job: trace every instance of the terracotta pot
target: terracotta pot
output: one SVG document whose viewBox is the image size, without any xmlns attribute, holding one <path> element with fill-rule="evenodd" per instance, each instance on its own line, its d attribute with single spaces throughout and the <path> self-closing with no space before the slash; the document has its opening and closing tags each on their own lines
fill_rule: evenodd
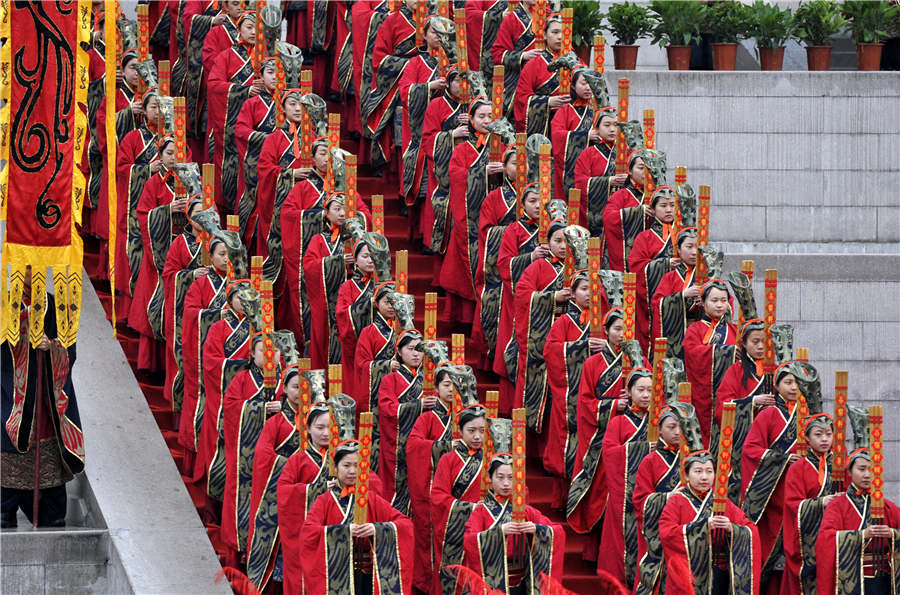
<svg viewBox="0 0 900 595">
<path fill-rule="evenodd" d="M 583 46 L 573 46 L 573 50 L 581 61 L 585 64 L 590 64 L 591 54 L 592 50 L 592 46 L 585 45 Z"/>
<path fill-rule="evenodd" d="M 830 58 L 832 47 L 830 46 L 808 46 L 806 47 L 808 62 L 808 71 L 827 71 L 830 67 Z"/>
<path fill-rule="evenodd" d="M 884 43 L 857 43 L 858 66 L 858 70 L 863 71 L 876 71 L 880 70 L 881 56 Z"/>
<path fill-rule="evenodd" d="M 766 71 L 780 71 L 782 70 L 785 46 L 780 46 L 777 48 L 760 47 L 758 48 L 761 70 Z"/>
<path fill-rule="evenodd" d="M 737 43 L 712 43 L 713 69 L 721 71 L 731 71 L 735 70 Z"/>
<path fill-rule="evenodd" d="M 615 68 L 618 70 L 635 70 L 639 46 L 635 45 L 614 45 L 613 48 Z"/>
<path fill-rule="evenodd" d="M 691 46 L 677 45 L 670 45 L 666 47 L 668 59 L 669 70 L 688 70 L 690 65 L 691 50 Z"/>
</svg>

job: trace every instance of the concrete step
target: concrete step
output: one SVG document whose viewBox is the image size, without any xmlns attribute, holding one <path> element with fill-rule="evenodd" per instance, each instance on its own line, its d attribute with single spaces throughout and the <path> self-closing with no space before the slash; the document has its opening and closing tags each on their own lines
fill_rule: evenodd
<svg viewBox="0 0 900 595">
<path fill-rule="evenodd" d="M 49 530 L 18 532 L 3 532 L 2 543 L 2 554 L 3 562 L 0 568 L 0 580 L 4 594 L 63 593 L 104 593 L 108 591 L 108 565 L 110 546 L 109 536 L 107 530 Z"/>
</svg>

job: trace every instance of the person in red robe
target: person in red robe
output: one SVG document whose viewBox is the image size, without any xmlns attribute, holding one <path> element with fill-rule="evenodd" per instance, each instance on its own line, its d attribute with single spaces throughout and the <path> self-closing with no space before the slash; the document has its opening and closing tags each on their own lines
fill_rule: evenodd
<svg viewBox="0 0 900 595">
<path fill-rule="evenodd" d="M 615 174 L 615 143 L 617 132 L 616 121 L 617 113 L 614 107 L 601 107 L 594 116 L 593 127 L 598 141 L 590 143 L 588 147 L 577 156 L 573 173 L 575 187 L 581 190 L 582 214 L 579 224 L 589 229 L 592 237 L 604 237 L 603 213 L 611 195 L 624 186 L 629 178 L 628 174 Z"/>
<path fill-rule="evenodd" d="M 336 311 L 336 319 L 341 345 L 341 357 L 343 388 L 344 393 L 350 395 L 358 405 L 361 401 L 356 383 L 355 362 L 355 353 L 360 334 L 372 321 L 372 309 L 374 286 L 375 264 L 371 256 L 368 244 L 363 240 L 357 240 L 353 247 L 354 268 L 351 278 L 342 284 L 338 293 Z M 357 406 L 357 411 L 362 412 Z"/>
<path fill-rule="evenodd" d="M 263 367 L 265 363 L 263 333 L 256 333 L 253 338 L 252 356 L 249 366 L 237 374 L 228 386 L 223 399 L 223 416 L 221 433 L 223 437 L 226 474 L 222 511 L 221 540 L 227 548 L 226 561 L 236 561 L 240 554 L 246 553 L 251 518 L 250 513 L 255 447 L 260 437 L 267 416 L 278 413 L 282 406 L 280 402 L 270 398 L 269 390 L 264 388 Z M 276 348 L 275 355 L 276 361 L 280 360 L 280 354 Z M 274 394 L 280 394 L 280 387 L 276 387 Z"/>
<path fill-rule="evenodd" d="M 640 156 L 633 154 L 628 161 L 629 180 L 625 186 L 611 195 L 603 211 L 602 220 L 605 253 L 608 259 L 608 269 L 625 272 L 625 265 L 634 239 L 644 228 L 644 216 L 632 207 L 641 207 L 650 216 L 650 206 L 643 206 L 644 163 Z"/>
<path fill-rule="evenodd" d="M 434 529 L 430 491 L 438 460 L 452 448 L 452 437 L 451 414 L 454 396 L 454 386 L 447 368 L 443 366 L 437 369 L 434 382 L 437 399 L 433 408 L 425 411 L 416 421 L 406 445 L 406 457 L 411 508 L 411 517 L 415 526 L 416 562 L 413 586 L 426 593 L 432 588 L 434 568 L 433 563 Z"/>
<path fill-rule="evenodd" d="M 699 319 L 702 309 L 700 303 L 700 286 L 694 283 L 695 268 L 697 261 L 697 230 L 694 226 L 679 229 L 676 241 L 677 257 L 678 261 L 671 271 L 664 274 L 652 296 L 650 308 L 651 332 L 651 340 L 661 337 L 667 338 L 667 357 L 683 357 L 682 343 L 686 329 L 692 323 Z"/>
<path fill-rule="evenodd" d="M 637 235 L 628 258 L 628 271 L 635 273 L 637 280 L 637 299 L 635 333 L 641 344 L 643 353 L 650 353 L 650 302 L 663 276 L 681 262 L 672 255 L 673 238 L 671 237 L 676 205 L 674 189 L 667 186 L 660 186 L 654 193 L 650 205 L 653 212 L 649 227 Z"/>
<path fill-rule="evenodd" d="M 246 11 L 239 17 L 239 34 L 237 43 L 220 53 L 216 58 L 210 71 L 207 89 L 208 123 L 209 133 L 213 139 L 214 152 L 211 158 L 216 167 L 215 201 L 221 217 L 237 212 L 237 202 L 243 191 L 239 183 L 240 158 L 235 138 L 235 126 L 242 106 L 249 97 L 257 96 L 266 88 L 262 78 L 256 78 L 250 54 L 256 37 L 256 12 Z"/>
<path fill-rule="evenodd" d="M 296 452 L 289 457 L 277 481 L 277 501 L 278 529 L 282 550 L 283 572 L 283 592 L 287 595 L 301 595 L 304 591 L 301 561 L 302 542 L 300 537 L 306 516 L 319 496 L 331 488 L 336 483 L 329 476 L 327 449 L 330 441 L 329 406 L 322 400 L 312 405 L 304 423 L 308 436 L 308 444 L 305 450 Z"/>
<path fill-rule="evenodd" d="M 436 468 L 431 488 L 431 512 L 434 531 L 434 567 L 432 593 L 455 592 L 457 582 L 455 572 L 444 569 L 444 567 L 463 563 L 465 525 L 480 496 L 486 410 L 482 407 L 474 405 L 465 408 L 457 415 L 457 424 L 460 429 L 461 440 L 455 440 L 452 450 L 441 457 Z"/>
<path fill-rule="evenodd" d="M 680 459 L 679 454 L 682 435 L 681 423 L 696 423 L 693 407 L 685 403 L 675 403 L 662 409 L 659 415 L 659 437 L 654 447 L 640 463 L 634 481 L 634 487 L 632 495 L 634 512 L 637 523 L 637 571 L 634 594 L 641 595 L 656 593 L 659 586 L 665 584 L 666 566 L 659 538 L 659 518 L 670 494 L 680 483 Z"/>
<path fill-rule="evenodd" d="M 396 339 L 394 323 L 396 316 L 390 295 L 396 288 L 394 282 L 382 282 L 373 291 L 374 309 L 372 323 L 362 330 L 357 341 L 354 359 L 355 377 L 355 384 L 357 392 L 357 412 L 364 412 L 377 409 L 378 388 L 383 377 L 399 369 L 400 363 L 394 356 Z"/>
<path fill-rule="evenodd" d="M 489 162 L 489 147 L 486 125 L 491 121 L 491 105 L 484 97 L 472 99 L 469 110 L 469 135 L 467 140 L 455 147 L 450 163 L 450 209 L 453 225 L 440 276 L 440 284 L 449 294 L 449 307 L 445 313 L 446 319 L 468 324 L 473 322 L 476 298 L 474 282 L 478 263 L 478 219 L 482 204 L 487 193 L 488 176 L 503 172 L 503 165 L 499 162 Z"/>
<path fill-rule="evenodd" d="M 200 318 L 204 310 L 219 310 L 226 303 L 227 287 L 226 277 L 228 258 L 225 244 L 220 242 L 213 248 L 211 243 L 210 256 L 211 266 L 206 274 L 196 279 L 190 286 L 184 299 L 182 322 L 182 353 L 183 389 L 182 410 L 179 421 L 179 442 L 184 450 L 184 469 L 193 469 L 198 440 L 195 430 L 195 418 L 199 395 L 200 345 Z"/>
<path fill-rule="evenodd" d="M 804 457 L 789 467 L 785 479 L 785 497 L 783 511 L 783 544 L 785 556 L 785 563 L 780 592 L 784 595 L 807 595 L 816 593 L 816 542 L 825 509 L 836 496 L 833 491 L 831 449 L 834 437 L 833 419 L 827 413 L 818 413 L 807 417 L 803 424 L 809 449 Z"/>
<path fill-rule="evenodd" d="M 221 4 L 221 13 L 214 18 L 211 27 L 203 40 L 202 63 L 205 78 L 211 72 L 220 54 L 240 41 L 240 25 L 244 10 L 243 3 L 239 0 L 224 0 Z M 207 77 L 203 83 L 209 82 Z"/>
<path fill-rule="evenodd" d="M 552 507 L 558 509 L 564 508 L 568 497 L 568 485 L 574 475 L 577 444 L 577 400 L 583 366 L 589 355 L 599 353 L 605 342 L 601 338 L 589 338 L 590 284 L 587 270 L 577 271 L 570 281 L 572 300 L 568 301 L 566 313 L 556 320 L 547 336 L 544 349 L 551 403 L 550 415 L 547 428 L 547 442 L 543 455 L 544 469 L 556 476 L 553 492 Z"/>
<path fill-rule="evenodd" d="M 586 68 L 579 68 L 574 70 L 571 77 L 570 102 L 558 108 L 550 123 L 550 137 L 553 147 L 554 181 L 553 179 L 554 198 L 564 200 L 568 199 L 570 189 L 575 187 L 575 169 L 578 158 L 589 146 L 600 141 L 599 131 L 593 126 L 594 114 L 592 104 L 594 96 L 585 76 Z M 585 200 L 584 193 L 581 201 Z"/>
<path fill-rule="evenodd" d="M 279 512 L 277 493 L 281 475 L 290 459 L 296 454 L 304 454 L 300 449 L 299 424 L 295 421 L 299 411 L 300 371 L 296 364 L 285 369 L 282 380 L 283 393 L 280 410 L 267 419 L 257 442 L 254 456 L 250 510 L 250 528 L 248 536 L 247 576 L 262 592 L 272 580 L 275 590 L 284 580 L 284 563 L 279 532 Z"/>
<path fill-rule="evenodd" d="M 523 66 L 518 81 L 515 93 L 514 110 L 517 132 L 524 132 L 529 135 L 538 134 L 548 135 L 551 121 L 556 111 L 571 102 L 572 98 L 560 92 L 559 83 L 560 76 L 558 70 L 551 73 L 546 67 L 553 61 L 559 58 L 562 45 L 562 24 L 560 16 L 553 16 L 547 19 L 545 26 L 546 50 L 541 51 L 538 56 Z"/>
<path fill-rule="evenodd" d="M 826 507 L 815 543 L 816 577 L 817 592 L 823 594 L 848 595 L 852 593 L 894 593 L 899 586 L 893 561 L 897 554 L 900 525 L 900 510 L 894 502 L 884 498 L 884 517 L 875 517 L 872 513 L 873 465 L 869 448 L 857 448 L 848 458 L 848 486 L 845 492 L 838 494 Z"/>
<path fill-rule="evenodd" d="M 164 398 L 171 403 L 175 412 L 180 412 L 184 393 L 183 341 L 182 336 L 183 309 L 186 295 L 192 283 L 209 273 L 210 267 L 201 266 L 201 245 L 197 240 L 200 235 L 200 230 L 190 217 L 203 209 L 200 197 L 193 197 L 186 206 L 185 210 L 189 224 L 182 233 L 176 236 L 170 244 L 161 276 L 164 293 L 164 329 L 166 346 Z"/>
<path fill-rule="evenodd" d="M 570 485 L 566 511 L 567 520 L 576 532 L 589 535 L 584 544 L 583 555 L 586 560 L 596 560 L 599 543 L 600 521 L 606 509 L 608 494 L 607 482 L 604 469 L 600 464 L 604 436 L 609 424 L 616 414 L 624 411 L 628 402 L 625 392 L 622 374 L 623 355 L 620 348 L 623 336 L 623 312 L 621 308 L 613 308 L 604 316 L 603 325 L 608 340 L 600 352 L 589 357 L 584 363 L 577 399 L 577 446 L 573 480 Z"/>
<path fill-rule="evenodd" d="M 524 0 L 504 16 L 491 49 L 493 65 L 501 65 L 505 66 L 504 87 L 504 114 L 509 116 L 513 107 L 518 82 L 523 65 L 541 55 L 541 51 L 535 48 L 535 37 L 533 21 L 533 14 L 536 4 L 536 0 Z"/>
<path fill-rule="evenodd" d="M 518 345 L 518 364 L 514 408 L 525 407 L 529 427 L 541 434 L 545 415 L 548 390 L 546 364 L 543 353 L 545 340 L 555 317 L 557 304 L 567 304 L 571 296 L 571 289 L 563 287 L 564 275 L 564 262 L 568 248 L 564 232 L 567 223 L 559 218 L 550 222 L 547 235 L 548 239 L 549 256 L 535 261 L 526 269 L 515 288 L 515 334 Z"/>
<path fill-rule="evenodd" d="M 413 15 L 417 5 L 417 0 L 403 0 L 399 9 L 388 15 L 377 31 L 371 60 L 372 74 L 370 91 L 361 106 L 361 113 L 364 124 L 364 135 L 371 140 L 371 163 L 378 175 L 384 166 L 391 163 L 393 150 L 392 134 L 395 107 L 399 104 L 399 82 L 412 60 L 418 53 L 415 43 L 416 26 Z"/>
<path fill-rule="evenodd" d="M 342 442 L 335 450 L 334 458 L 337 475 L 337 483 L 316 500 L 308 514 L 301 532 L 301 562 L 306 593 L 324 593 L 328 591 L 361 594 L 365 593 L 412 592 L 413 568 L 413 525 L 409 518 L 399 513 L 382 497 L 369 490 L 365 524 L 353 523 L 355 500 L 360 497 L 355 492 L 357 482 L 358 452 L 356 440 Z"/>
<path fill-rule="evenodd" d="M 174 136 L 168 135 L 158 141 L 158 152 L 162 168 L 148 180 L 141 195 L 136 212 L 142 243 L 141 260 L 129 313 L 129 325 L 139 333 L 138 369 L 157 371 L 163 368 L 161 354 L 163 346 L 161 342 L 163 328 L 162 287 L 160 283 L 160 276 L 173 235 L 173 218 L 183 214 L 188 201 L 187 197 L 175 199 L 174 190 L 174 175 L 171 169 L 175 162 Z M 154 221 L 168 223 L 161 229 L 147 225 L 150 212 L 160 208 Z"/>
<path fill-rule="evenodd" d="M 730 310 L 728 289 L 723 281 L 714 279 L 706 283 L 701 290 L 700 297 L 704 312 L 700 320 L 690 325 L 685 332 L 683 343 L 685 369 L 688 380 L 692 386 L 692 402 L 695 406 L 705 445 L 709 444 L 712 416 L 717 389 L 725 372 L 734 360 L 735 345 L 737 338 L 737 328 L 727 317 Z"/>
<path fill-rule="evenodd" d="M 515 483 L 511 454 L 504 452 L 493 457 L 488 470 L 492 487 L 476 506 L 466 524 L 464 540 L 466 565 L 482 578 L 488 587 L 509 593 L 539 592 L 544 577 L 561 582 L 563 578 L 563 562 L 565 554 L 565 532 L 562 525 L 553 522 L 533 507 L 525 505 L 525 521 L 513 521 L 513 505 L 511 497 Z"/>
<path fill-rule="evenodd" d="M 447 78 L 439 74 L 437 58 L 432 54 L 440 45 L 436 30 L 432 27 L 433 20 L 428 18 L 424 27 L 424 39 L 428 53 L 420 52 L 412 58 L 404 69 L 403 74 L 398 83 L 398 96 L 401 107 L 401 125 L 400 196 L 404 198 L 408 211 L 411 239 L 420 240 L 423 232 L 419 227 L 422 206 L 427 190 L 427 178 L 424 174 L 425 160 L 426 154 L 423 150 L 423 138 L 425 114 L 432 98 L 442 94 L 447 89 Z"/>
<path fill-rule="evenodd" d="M 108 225 L 108 219 L 98 220 L 98 211 L 100 204 L 100 190 L 104 157 L 100 152 L 98 146 L 98 133 L 105 135 L 105 130 L 97 131 L 97 112 L 100 105 L 105 99 L 105 11 L 93 14 L 95 26 L 88 52 L 88 78 L 87 110 L 88 144 L 83 153 L 81 168 L 87 180 L 86 197 L 82 214 L 82 231 L 100 237 L 99 227 Z M 91 278 L 106 279 L 101 255 L 101 259 L 96 270 L 88 271 Z"/>
<path fill-rule="evenodd" d="M 494 64 L 491 51 L 498 34 L 500 26 L 507 12 L 507 5 L 500 0 L 476 0 L 465 3 L 465 10 L 468 50 L 468 64 L 470 69 L 479 70 L 483 73 L 484 80 L 491 80 Z"/>
<path fill-rule="evenodd" d="M 504 230 L 497 258 L 497 269 L 502 281 L 502 287 L 493 370 L 500 378 L 499 413 L 507 416 L 511 414 L 515 397 L 515 383 L 518 373 L 518 342 L 514 335 L 514 288 L 528 266 L 536 260 L 543 259 L 549 255 L 549 248 L 545 245 L 538 245 L 538 223 L 541 206 L 536 182 L 532 182 L 523 190 L 522 209 L 522 216 Z"/>
<path fill-rule="evenodd" d="M 351 9 L 352 28 L 351 32 L 353 64 L 352 73 L 352 82 L 354 93 L 348 97 L 347 112 L 348 120 L 348 132 L 355 132 L 360 135 L 363 130 L 361 112 L 372 87 L 373 67 L 371 59 L 375 44 L 377 31 L 390 12 L 387 0 L 362 0 L 354 3 Z M 359 150 L 359 163 L 368 163 L 370 155 L 369 143 L 361 143 Z"/>
<path fill-rule="evenodd" d="M 597 561 L 597 569 L 607 572 L 630 588 L 633 584 L 636 571 L 638 548 L 637 522 L 632 498 L 636 473 L 641 462 L 648 453 L 647 430 L 650 421 L 648 411 L 652 396 L 653 374 L 648 368 L 638 367 L 632 370 L 627 379 L 626 387 L 629 397 L 629 405 L 622 415 L 617 415 L 611 420 L 603 437 L 602 464 L 608 480 L 609 498 L 602 531 L 603 540 Z"/>
<path fill-rule="evenodd" d="M 732 402 L 736 404 L 735 421 L 732 427 L 734 444 L 741 445 L 745 442 L 754 418 L 763 408 L 775 405 L 774 395 L 767 386 L 763 365 L 767 337 L 764 320 L 759 319 L 751 319 L 740 328 L 737 361 L 729 367 L 724 376 L 717 392 L 714 414 L 715 428 L 720 428 L 725 403 Z M 742 476 L 741 472 L 742 448 L 734 448 L 732 452 L 732 469 L 729 481 L 729 495 L 733 501 L 740 502 Z M 712 436 L 712 443 L 717 444 L 716 436 Z"/>
<path fill-rule="evenodd" d="M 775 563 L 782 554 L 782 526 L 785 497 L 785 476 L 789 466 L 802 458 L 796 452 L 799 409 L 797 405 L 799 388 L 796 376 L 805 374 L 803 370 L 793 362 L 785 362 L 776 369 L 774 383 L 777 392 L 775 405 L 764 408 L 754 419 L 741 452 L 742 508 L 746 515 L 758 527 L 761 544 L 760 557 L 762 564 L 762 590 L 769 582 L 776 591 L 781 581 L 781 573 L 775 568 Z"/>
<path fill-rule="evenodd" d="M 195 418 L 195 427 L 199 426 L 197 456 L 193 477 L 194 481 L 199 481 L 206 475 L 215 456 L 218 444 L 219 427 L 223 412 L 223 397 L 230 383 L 237 371 L 245 367 L 250 356 L 251 328 L 250 322 L 245 315 L 240 297 L 237 291 L 232 291 L 227 307 L 222 309 L 221 319 L 213 323 L 210 327 L 202 346 L 202 366 L 203 382 Z M 244 283 L 242 287 L 249 288 L 249 284 Z M 234 285 L 237 290 L 241 285 Z"/>
<path fill-rule="evenodd" d="M 487 349 L 479 363 L 481 369 L 491 369 L 494 361 L 499 321 L 503 307 L 503 281 L 499 273 L 497 262 L 504 232 L 507 226 L 515 222 L 517 214 L 517 191 L 514 185 L 517 167 L 514 144 L 505 150 L 503 158 L 504 173 L 501 185 L 488 193 L 483 202 L 479 218 L 478 261 L 475 279 L 475 289 L 478 297 L 473 324 L 473 340 L 477 343 L 487 343 Z"/>
<path fill-rule="evenodd" d="M 342 229 L 345 219 L 344 194 L 334 193 L 325 200 L 324 217 L 328 230 L 318 234 L 311 240 L 302 262 L 311 314 L 309 345 L 309 353 L 312 369 L 326 368 L 330 364 L 340 364 L 340 344 L 338 338 L 336 323 L 336 307 L 337 294 L 346 277 L 346 266 L 353 263 L 353 255 L 345 253 Z"/>
<path fill-rule="evenodd" d="M 693 595 L 697 593 L 759 595 L 760 562 L 759 558 L 760 538 L 755 526 L 731 500 L 726 500 L 724 514 L 712 514 L 713 496 L 712 488 L 715 478 L 712 456 L 708 451 L 694 451 L 685 461 L 684 466 L 688 484 L 675 490 L 669 498 L 659 519 L 659 532 L 667 568 L 665 591 L 667 595 Z"/>
<path fill-rule="evenodd" d="M 378 394 L 378 423 L 380 434 L 380 460 L 378 471 L 384 486 L 384 496 L 398 512 L 408 515 L 410 507 L 407 459 L 404 455 L 411 430 L 420 415 L 436 406 L 437 396 L 422 396 L 423 377 L 420 369 L 424 354 L 418 348 L 422 338 L 415 329 L 406 329 L 400 333 L 396 346 L 397 358 L 401 365 L 381 381 Z"/>
</svg>

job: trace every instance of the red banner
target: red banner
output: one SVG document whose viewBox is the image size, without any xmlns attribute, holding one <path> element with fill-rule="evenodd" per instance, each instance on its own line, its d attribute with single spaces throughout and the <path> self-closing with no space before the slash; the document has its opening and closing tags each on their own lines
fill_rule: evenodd
<svg viewBox="0 0 900 595">
<path fill-rule="evenodd" d="M 0 179 L 3 218 L 6 222 L 6 236 L 3 251 L 4 315 L 13 315 L 13 309 L 21 306 L 21 301 L 10 299 L 10 295 L 20 297 L 26 266 L 32 266 L 32 305 L 44 303 L 46 267 L 53 267 L 53 283 L 56 295 L 59 338 L 66 345 L 74 342 L 80 308 L 82 245 L 75 226 L 80 223 L 85 186 L 84 177 L 77 167 L 86 144 L 87 55 L 79 41 L 88 42 L 90 31 L 90 2 L 69 1 L 54 2 L 3 2 L 0 11 L 0 36 L 7 38 L 0 54 L 0 85 L 7 103 L 0 114 L 0 159 L 8 160 Z M 5 337 L 12 342 L 18 341 L 18 324 L 4 324 Z M 30 338 L 33 344 L 41 340 L 43 324 L 32 325 Z"/>
</svg>

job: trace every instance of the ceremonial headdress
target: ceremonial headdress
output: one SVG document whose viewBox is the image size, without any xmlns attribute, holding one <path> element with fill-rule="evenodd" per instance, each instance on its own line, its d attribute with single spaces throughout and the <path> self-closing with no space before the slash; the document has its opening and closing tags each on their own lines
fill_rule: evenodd
<svg viewBox="0 0 900 595">
<path fill-rule="evenodd" d="M 461 430 L 462 428 L 467 424 L 477 418 L 486 418 L 486 409 L 477 403 L 464 408 L 457 416 L 457 424 Z"/>
<path fill-rule="evenodd" d="M 814 427 L 817 427 L 825 429 L 833 429 L 834 423 L 832 416 L 823 412 L 812 414 L 806 417 L 803 423 L 805 432 L 808 436 L 809 431 Z"/>
<path fill-rule="evenodd" d="M 848 471 L 852 468 L 854 461 L 858 458 L 862 458 L 871 462 L 869 422 L 869 413 L 867 409 L 855 406 L 848 406 L 848 415 L 853 432 L 854 446 L 854 450 L 849 454 L 846 467 Z"/>
<path fill-rule="evenodd" d="M 708 281 L 702 286 L 700 294 L 701 294 L 701 299 L 705 301 L 710 291 L 714 289 L 718 289 L 723 291 L 728 295 L 728 288 L 726 284 L 723 280 L 714 278 Z"/>
<path fill-rule="evenodd" d="M 673 188 L 669 186 L 659 186 L 654 192 L 651 199 L 651 207 L 655 207 L 659 199 L 664 198 L 676 198 L 675 192 Z"/>
<path fill-rule="evenodd" d="M 689 238 L 696 238 L 698 234 L 698 228 L 691 226 L 693 227 L 685 227 L 680 229 L 677 234 L 676 243 L 677 246 L 680 247 L 682 242 Z"/>
<path fill-rule="evenodd" d="M 488 473 L 492 476 L 496 469 L 505 464 L 511 465 L 513 461 L 511 452 L 512 448 L 512 436 L 513 428 L 511 419 L 499 418 L 491 418 L 490 423 L 489 430 L 493 445 L 494 454 L 491 459 Z"/>
<path fill-rule="evenodd" d="M 626 388 L 630 390 L 634 384 L 638 379 L 643 378 L 652 378 L 652 372 L 649 368 L 643 367 L 638 367 L 633 369 L 628 376 L 626 384 Z"/>
</svg>

